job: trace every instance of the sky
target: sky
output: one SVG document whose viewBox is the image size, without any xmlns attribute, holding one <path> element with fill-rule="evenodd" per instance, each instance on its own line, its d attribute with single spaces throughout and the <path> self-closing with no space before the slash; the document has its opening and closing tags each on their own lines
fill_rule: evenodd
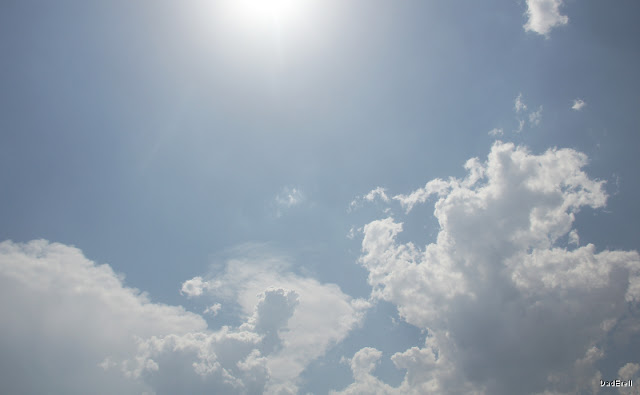
<svg viewBox="0 0 640 395">
<path fill-rule="evenodd" d="M 631 0 L 457 0 L 453 1 L 299 0 L 45 2 L 4 0 L 0 12 L 0 392 L 22 394 L 562 394 L 637 393 L 640 376 L 640 320 L 639 135 L 640 4 Z M 633 388 L 602 388 L 601 382 L 634 379 Z"/>
</svg>

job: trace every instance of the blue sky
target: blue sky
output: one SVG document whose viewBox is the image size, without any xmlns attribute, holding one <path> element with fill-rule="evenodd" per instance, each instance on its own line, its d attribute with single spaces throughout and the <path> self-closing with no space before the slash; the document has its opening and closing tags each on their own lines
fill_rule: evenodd
<svg viewBox="0 0 640 395">
<path fill-rule="evenodd" d="M 56 393 L 413 393 L 598 393 L 600 380 L 640 377 L 640 359 L 628 350 L 638 349 L 640 270 L 637 196 L 639 101 L 638 3 L 629 0 L 385 1 L 244 0 L 167 2 L 4 1 L 0 7 L 0 220 L 1 392 L 37 393 L 51 389 Z"/>
</svg>

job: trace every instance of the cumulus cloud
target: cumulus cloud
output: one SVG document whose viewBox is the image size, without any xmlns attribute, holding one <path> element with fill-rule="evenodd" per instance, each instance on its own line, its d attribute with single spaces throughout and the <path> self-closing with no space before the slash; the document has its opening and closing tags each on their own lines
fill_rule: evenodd
<svg viewBox="0 0 640 395">
<path fill-rule="evenodd" d="M 369 305 L 366 301 L 352 298 L 342 292 L 339 287 L 333 284 L 323 284 L 314 279 L 295 274 L 286 258 L 257 251 L 252 247 L 247 247 L 248 253 L 244 256 L 229 260 L 221 272 L 211 275 L 205 286 L 208 295 L 236 302 L 247 316 L 254 314 L 254 309 L 260 302 L 258 295 L 269 290 L 282 290 L 270 295 L 271 306 L 278 306 L 280 314 L 268 309 L 258 307 L 265 317 L 276 319 L 281 316 L 288 316 L 286 331 L 270 331 L 272 335 L 266 358 L 266 365 L 271 373 L 267 391 L 276 392 L 297 392 L 297 378 L 311 361 L 323 355 L 332 346 L 343 340 L 351 330 L 360 324 Z M 252 318 L 247 321 L 257 328 L 274 328 L 266 322 Z"/>
<path fill-rule="evenodd" d="M 547 37 L 553 28 L 567 24 L 569 20 L 567 16 L 560 13 L 560 8 L 563 4 L 563 0 L 527 0 L 527 12 L 526 12 L 528 19 L 523 28 L 527 31 L 531 31 Z"/>
<path fill-rule="evenodd" d="M 262 335 L 253 331 L 223 327 L 220 331 L 193 332 L 182 335 L 153 336 L 149 338 L 139 339 L 134 357 L 121 362 L 122 370 L 128 377 L 145 382 L 158 394 L 193 393 L 249 393 L 262 392 L 269 378 L 269 373 L 265 359 L 260 353 Z"/>
<path fill-rule="evenodd" d="M 629 363 L 619 369 L 618 373 L 621 379 L 623 380 L 627 380 L 634 379 L 640 371 L 640 365 L 635 363 Z"/>
<path fill-rule="evenodd" d="M 636 395 L 640 394 L 640 390 L 637 383 L 638 376 L 640 372 L 640 364 L 634 363 L 629 363 L 619 369 L 618 374 L 618 379 L 627 381 L 632 380 L 633 386 L 629 387 L 620 387 L 619 390 L 621 394 L 626 395 Z"/>
<path fill-rule="evenodd" d="M 366 347 L 357 352 L 349 361 L 350 366 L 355 382 L 339 393 L 347 395 L 370 394 L 391 394 L 396 393 L 396 389 L 384 383 L 374 376 L 374 371 L 382 355 L 380 351 L 374 348 Z M 339 394 L 335 391 L 332 391 L 331 394 Z"/>
<path fill-rule="evenodd" d="M 0 393 L 128 394 L 225 393 L 296 393 L 298 377 L 310 361 L 324 354 L 328 348 L 340 341 L 361 321 L 368 306 L 367 302 L 350 298 L 336 286 L 291 273 L 289 264 L 273 257 L 251 261 L 247 258 L 231 260 L 221 275 L 207 280 L 199 276 L 184 282 L 182 292 L 190 298 L 214 293 L 226 303 L 238 303 L 242 309 L 241 324 L 235 327 L 225 326 L 218 330 L 210 330 L 203 318 L 180 307 L 154 303 L 143 293 L 123 285 L 122 278 L 107 265 L 98 265 L 85 257 L 79 249 L 61 244 L 39 240 L 23 244 L 6 241 L 0 244 L 0 347 L 3 351 L 0 357 Z M 215 315 L 222 307 L 217 302 L 204 311 Z"/>
<path fill-rule="evenodd" d="M 578 111 L 582 110 L 582 108 L 586 106 L 586 102 L 584 100 L 580 99 L 575 99 L 571 108 L 576 111 Z"/>
<path fill-rule="evenodd" d="M 181 293 L 190 297 L 200 296 L 206 288 L 209 285 L 203 281 L 202 277 L 197 276 L 183 283 L 181 289 Z"/>
<path fill-rule="evenodd" d="M 206 322 L 198 315 L 186 311 L 181 307 L 152 303 L 144 293 L 124 286 L 120 277 L 107 265 L 98 265 L 84 257 L 80 250 L 61 244 L 40 240 L 22 244 L 7 241 L 0 243 L 0 346 L 3 351 L 0 357 L 3 367 L 0 371 L 0 393 L 54 393 L 85 394 L 139 393 L 152 390 L 144 381 L 127 379 L 123 374 L 121 362 L 135 357 L 138 339 L 200 332 L 207 330 Z"/>
<path fill-rule="evenodd" d="M 602 181 L 592 179 L 582 170 L 588 161 L 586 155 L 571 149 L 551 149 L 537 156 L 525 148 L 497 141 L 485 162 L 474 158 L 466 163 L 467 177 L 432 180 L 423 188 L 397 198 L 409 211 L 413 205 L 426 202 L 429 196 L 437 196 L 434 213 L 441 226 L 437 239 L 424 247 L 397 242 L 404 225 L 392 217 L 375 220 L 364 226 L 360 263 L 367 269 L 373 298 L 392 302 L 405 321 L 426 331 L 425 345 L 394 354 L 392 362 L 407 373 L 399 387 L 389 387 L 373 375 L 372 363 L 381 355 L 373 349 L 362 349 L 352 360 L 353 382 L 344 393 L 489 393 L 493 394 L 590 392 L 597 391 L 601 375 L 598 364 L 605 359 L 621 368 L 637 361 L 624 360 L 614 347 L 633 348 L 633 334 L 640 330 L 637 311 L 640 300 L 640 257 L 636 251 L 599 251 L 591 244 L 569 248 L 565 240 L 577 241 L 577 232 L 573 232 L 575 217 L 583 207 L 603 208 L 607 198 Z M 613 336 L 618 339 L 618 347 L 605 340 Z"/>
<path fill-rule="evenodd" d="M 286 329 L 297 303 L 297 294 L 290 290 L 279 288 L 270 288 L 257 295 L 256 304 L 244 323 L 235 329 L 225 326 L 221 330 L 214 332 L 189 333 L 181 336 L 173 335 L 162 337 L 153 337 L 139 341 L 136 358 L 123 362 L 134 377 L 140 377 L 165 393 L 273 393 L 268 389 L 272 379 L 268 356 L 281 345 L 280 333 Z M 175 377 L 175 370 L 185 371 L 184 375 Z"/>
</svg>

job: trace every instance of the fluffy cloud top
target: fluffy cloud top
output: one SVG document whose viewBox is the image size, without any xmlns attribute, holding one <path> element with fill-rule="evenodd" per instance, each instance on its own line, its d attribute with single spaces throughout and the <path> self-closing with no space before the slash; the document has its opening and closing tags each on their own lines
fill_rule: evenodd
<svg viewBox="0 0 640 395">
<path fill-rule="evenodd" d="M 123 286 L 121 279 L 108 265 L 97 265 L 84 257 L 80 250 L 65 245 L 39 240 L 24 244 L 7 241 L 0 243 L 0 310 L 3 318 L 0 322 L 0 344 L 4 369 L 0 369 L 0 393 L 67 393 L 71 394 L 90 393 L 137 393 L 151 389 L 146 382 L 127 379 L 122 371 L 129 371 L 119 363 L 135 357 L 139 339 L 153 337 L 177 336 L 205 331 L 208 325 L 200 316 L 187 312 L 183 308 L 154 303 L 137 290 Z M 117 365 L 119 369 L 103 370 Z"/>
<path fill-rule="evenodd" d="M 357 352 L 350 360 L 350 366 L 355 382 L 339 393 L 347 395 L 352 395 L 372 393 L 383 394 L 392 394 L 396 392 L 396 389 L 382 382 L 374 376 L 373 372 L 377 366 L 382 354 L 379 350 L 369 347 L 365 347 Z M 330 394 L 339 394 L 334 391 Z"/>
<path fill-rule="evenodd" d="M 640 258 L 636 252 L 598 250 L 591 244 L 569 250 L 569 242 L 579 242 L 573 228 L 575 216 L 582 207 L 602 208 L 606 201 L 603 182 L 589 178 L 582 169 L 588 161 L 585 155 L 570 149 L 552 149 L 536 156 L 523 147 L 496 141 L 485 163 L 473 158 L 465 164 L 468 174 L 464 179 L 433 180 L 413 193 L 396 197 L 409 213 L 414 204 L 426 202 L 429 196 L 437 196 L 434 214 L 441 225 L 437 240 L 423 248 L 396 241 L 404 226 L 391 217 L 365 224 L 360 263 L 368 270 L 373 297 L 394 303 L 405 321 L 427 331 L 428 336 L 423 348 L 415 347 L 392 356 L 397 368 L 406 369 L 405 379 L 399 387 L 391 388 L 372 375 L 372 362 L 381 355 L 370 349 L 360 350 L 351 362 L 355 381 L 345 393 L 489 393 L 496 394 L 593 391 L 600 375 L 598 362 L 606 358 L 622 367 L 638 361 L 615 360 L 616 349 L 605 340 L 625 328 L 640 328 L 636 312 L 640 298 Z"/>
<path fill-rule="evenodd" d="M 560 13 L 560 8 L 563 4 L 563 0 L 527 0 L 527 13 L 528 19 L 524 27 L 526 31 L 532 31 L 541 35 L 547 36 L 553 28 L 567 24 L 569 20 L 567 16 Z"/>
<path fill-rule="evenodd" d="M 222 272 L 210 276 L 209 280 L 203 282 L 202 288 L 207 290 L 207 296 L 237 302 L 246 315 L 254 314 L 255 306 L 259 306 L 260 300 L 257 295 L 269 290 L 278 290 L 265 300 L 271 301 L 271 307 L 257 307 L 263 312 L 264 320 L 249 319 L 248 323 L 272 335 L 269 345 L 265 345 L 269 350 L 266 361 L 271 376 L 268 391 L 275 392 L 297 392 L 297 377 L 311 361 L 323 355 L 329 347 L 343 340 L 351 330 L 361 322 L 368 305 L 366 301 L 352 298 L 345 294 L 335 284 L 323 284 L 314 279 L 300 276 L 294 273 L 286 259 L 253 250 L 241 258 L 234 259 L 227 262 Z M 265 319 L 278 320 L 280 316 L 288 317 L 285 331 L 275 331 L 277 325 L 269 324 Z M 184 283 L 191 283 L 196 278 Z"/>
<path fill-rule="evenodd" d="M 202 294 L 205 289 L 207 285 L 199 275 L 183 283 L 181 289 L 181 293 L 189 297 L 193 297 L 202 295 Z"/>
<path fill-rule="evenodd" d="M 387 204 L 399 203 L 410 216 L 414 206 L 432 199 L 440 229 L 436 241 L 423 247 L 398 241 L 404 224 L 389 216 L 364 225 L 360 263 L 367 269 L 372 298 L 393 303 L 404 320 L 427 333 L 424 344 L 393 354 L 391 361 L 406 373 L 403 382 L 394 388 L 376 377 L 375 369 L 383 354 L 373 347 L 364 347 L 349 360 L 354 380 L 342 393 L 420 394 L 427 393 L 597 393 L 604 361 L 623 379 L 638 374 L 640 362 L 621 350 L 638 348 L 640 288 L 640 258 L 637 252 L 600 250 L 591 244 L 582 245 L 573 222 L 582 208 L 604 208 L 607 198 L 602 181 L 591 179 L 583 170 L 588 157 L 572 149 L 552 149 L 537 155 L 522 147 L 496 141 L 485 161 L 474 158 L 467 161 L 465 178 L 434 179 L 415 191 L 390 197 L 380 187 L 368 195 Z M 128 287 L 108 265 L 97 265 L 73 247 L 41 240 L 24 244 L 0 242 L 0 344 L 1 350 L 0 393 L 159 393 L 297 393 L 300 375 L 309 363 L 343 340 L 361 321 L 370 302 L 349 297 L 336 286 L 297 274 L 287 259 L 256 248 L 246 248 L 217 271 L 185 281 L 181 292 L 189 297 L 206 298 L 214 315 L 223 305 L 240 307 L 240 325 L 211 331 L 203 318 L 180 307 L 154 303 L 142 292 Z"/>
</svg>

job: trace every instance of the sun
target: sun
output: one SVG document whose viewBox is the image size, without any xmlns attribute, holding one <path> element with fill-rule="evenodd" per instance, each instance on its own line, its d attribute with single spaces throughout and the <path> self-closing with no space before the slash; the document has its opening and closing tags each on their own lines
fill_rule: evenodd
<svg viewBox="0 0 640 395">
<path fill-rule="evenodd" d="M 280 29 L 290 27 L 302 22 L 308 8 L 308 0 L 233 0 L 229 2 L 229 10 L 234 23 L 242 24 L 246 27 L 255 27 L 259 29 L 266 28 L 276 28 Z"/>
<path fill-rule="evenodd" d="M 211 47 L 211 40 L 215 40 L 218 50 L 223 49 L 228 62 L 239 62 L 237 65 L 268 64 L 274 73 L 284 70 L 285 66 L 295 61 L 296 57 L 307 55 L 315 43 L 324 38 L 328 19 L 327 9 L 322 0 L 202 0 L 203 7 L 194 12 L 194 22 L 195 35 L 204 45 L 205 51 L 209 51 Z"/>
</svg>

